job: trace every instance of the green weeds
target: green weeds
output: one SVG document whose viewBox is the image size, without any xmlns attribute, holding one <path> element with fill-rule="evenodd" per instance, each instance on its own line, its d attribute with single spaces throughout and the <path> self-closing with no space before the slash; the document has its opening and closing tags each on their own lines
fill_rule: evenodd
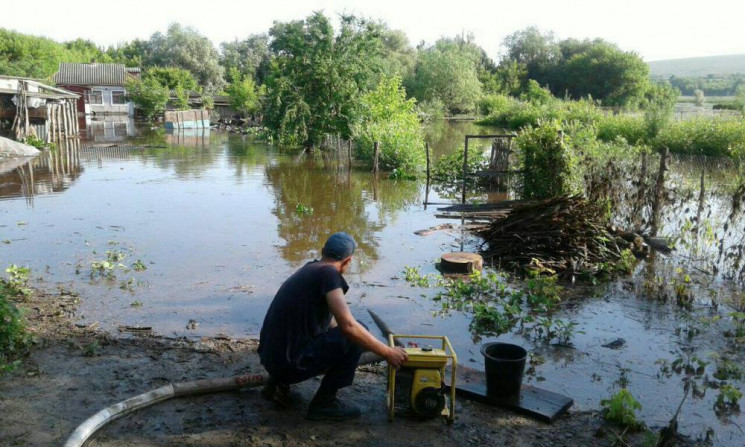
<svg viewBox="0 0 745 447">
<path fill-rule="evenodd" d="M 605 420 L 631 430 L 640 430 L 645 427 L 644 423 L 638 420 L 636 414 L 636 410 L 641 410 L 642 406 L 632 395 L 626 388 L 622 388 L 619 392 L 610 397 L 610 399 L 604 399 L 600 401 L 603 416 Z"/>
<path fill-rule="evenodd" d="M 716 414 L 729 413 L 736 413 L 740 411 L 739 402 L 743 395 L 739 389 L 729 384 L 725 384 L 720 389 L 714 407 Z"/>
<path fill-rule="evenodd" d="M 20 362 L 17 358 L 28 343 L 30 338 L 26 332 L 26 325 L 22 310 L 15 305 L 14 300 L 25 300 L 30 293 L 27 284 L 29 272 L 28 268 L 12 265 L 5 270 L 10 275 L 8 279 L 0 279 L 0 373 L 9 372 L 19 366 Z"/>
<path fill-rule="evenodd" d="M 493 336 L 503 334 L 513 330 L 537 341 L 569 344 L 574 334 L 583 332 L 577 330 L 577 323 L 556 318 L 553 313 L 562 301 L 562 287 L 558 285 L 556 277 L 536 276 L 525 281 L 521 290 L 509 286 L 505 275 L 493 271 L 477 272 L 466 278 L 446 279 L 432 275 L 421 275 L 416 268 L 406 267 L 404 272 L 406 280 L 413 286 L 443 288 L 432 298 L 440 304 L 439 314 L 446 314 L 453 311 L 472 313 L 471 332 L 479 336 Z"/>
</svg>

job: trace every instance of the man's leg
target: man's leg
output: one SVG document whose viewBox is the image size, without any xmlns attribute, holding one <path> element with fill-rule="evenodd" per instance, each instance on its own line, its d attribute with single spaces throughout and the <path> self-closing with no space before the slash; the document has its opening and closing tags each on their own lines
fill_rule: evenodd
<svg viewBox="0 0 745 447">
<path fill-rule="evenodd" d="M 344 404 L 336 398 L 337 390 L 352 384 L 360 356 L 363 352 L 361 348 L 348 340 L 338 327 L 328 331 L 314 343 L 314 353 L 318 358 L 323 360 L 325 373 L 320 386 L 309 406 L 308 418 L 316 420 L 343 420 L 359 417 L 360 412 L 358 408 Z"/>
</svg>

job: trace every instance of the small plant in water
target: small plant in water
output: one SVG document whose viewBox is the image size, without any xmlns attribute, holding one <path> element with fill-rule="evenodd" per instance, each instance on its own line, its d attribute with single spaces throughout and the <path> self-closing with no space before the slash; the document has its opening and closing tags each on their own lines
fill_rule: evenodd
<svg viewBox="0 0 745 447">
<path fill-rule="evenodd" d="M 622 388 L 619 392 L 615 394 L 609 399 L 604 399 L 600 401 L 603 415 L 605 420 L 631 430 L 639 430 L 644 428 L 644 423 L 638 420 L 636 416 L 636 410 L 640 410 L 642 406 L 631 394 L 626 388 Z"/>
<path fill-rule="evenodd" d="M 20 267 L 12 263 L 5 271 L 9 274 L 9 280 L 6 282 L 7 286 L 12 293 L 26 297 L 31 294 L 31 289 L 27 287 L 30 273 L 30 269 L 27 267 Z"/>
<path fill-rule="evenodd" d="M 139 259 L 134 263 L 132 265 L 133 270 L 137 271 L 138 272 L 142 271 L 147 270 L 147 266 Z"/>
<path fill-rule="evenodd" d="M 725 384 L 720 389 L 714 406 L 715 412 L 740 412 L 739 401 L 743 395 L 741 391 L 735 387 L 729 384 Z"/>
<path fill-rule="evenodd" d="M 439 282 L 436 278 L 432 278 L 436 275 L 421 275 L 417 267 L 413 267 L 405 266 L 404 269 L 405 280 L 411 285 L 420 287 L 427 288 L 431 286 L 431 280 L 437 283 Z"/>
<path fill-rule="evenodd" d="M 96 276 L 102 276 L 113 280 L 116 276 L 114 271 L 118 268 L 126 270 L 128 268 L 120 262 L 125 259 L 125 253 L 119 251 L 106 250 L 106 260 L 100 261 L 91 261 L 91 271 L 90 275 L 92 278 Z"/>
</svg>

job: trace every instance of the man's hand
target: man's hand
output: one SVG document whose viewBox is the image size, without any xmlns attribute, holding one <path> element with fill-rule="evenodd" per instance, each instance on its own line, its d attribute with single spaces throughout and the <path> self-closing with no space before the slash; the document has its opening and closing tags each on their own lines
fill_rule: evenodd
<svg viewBox="0 0 745 447">
<path fill-rule="evenodd" d="M 403 348 L 399 347 L 389 348 L 388 352 L 386 353 L 385 358 L 388 364 L 392 367 L 396 369 L 400 368 L 404 362 L 408 360 L 408 356 L 406 352 Z"/>
</svg>

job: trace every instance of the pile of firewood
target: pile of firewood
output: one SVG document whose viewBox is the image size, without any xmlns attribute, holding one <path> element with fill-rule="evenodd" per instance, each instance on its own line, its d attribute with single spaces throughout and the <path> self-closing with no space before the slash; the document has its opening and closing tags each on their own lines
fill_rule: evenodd
<svg viewBox="0 0 745 447">
<path fill-rule="evenodd" d="M 599 206 L 580 197 L 562 197 L 516 205 L 506 217 L 493 221 L 490 226 L 479 233 L 485 240 L 482 250 L 483 258 L 495 265 L 522 271 L 534 271 L 568 277 L 579 275 L 593 276 L 610 273 L 618 269 L 629 268 L 618 265 L 623 262 L 628 262 L 628 252 L 624 257 L 623 250 L 630 249 L 638 256 L 644 254 L 645 245 L 641 239 L 636 240 L 607 227 L 606 212 Z"/>
</svg>

